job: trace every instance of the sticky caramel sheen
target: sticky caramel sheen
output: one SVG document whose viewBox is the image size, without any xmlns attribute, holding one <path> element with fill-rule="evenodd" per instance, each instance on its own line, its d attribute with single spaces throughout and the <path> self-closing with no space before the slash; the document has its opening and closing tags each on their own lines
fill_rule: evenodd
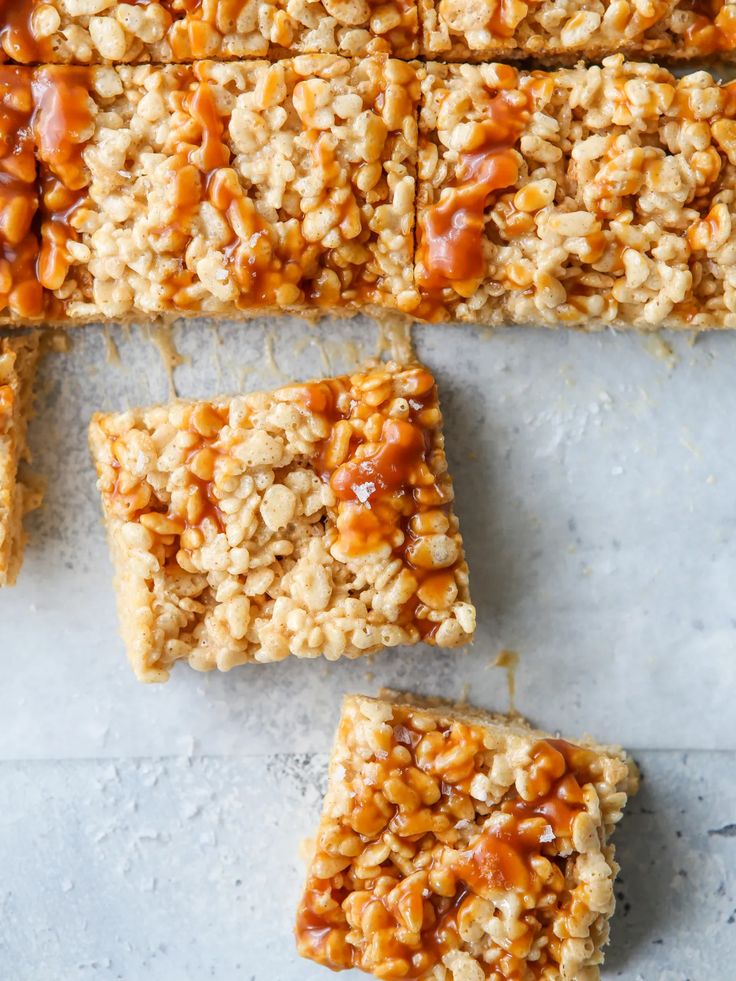
<svg viewBox="0 0 736 981">
<path fill-rule="evenodd" d="M 49 45 L 36 38 L 33 27 L 33 14 L 39 0 L 0 0 L 0 60 L 8 60 L 26 64 L 37 62 L 48 58 L 51 53 Z"/>
<path fill-rule="evenodd" d="M 459 156 L 455 169 L 455 179 L 441 194 L 439 200 L 422 214 L 419 229 L 417 257 L 418 261 L 418 284 L 423 291 L 430 294 L 451 286 L 460 295 L 471 296 L 487 273 L 483 247 L 486 212 L 494 192 L 513 186 L 519 178 L 519 157 L 514 149 L 529 119 L 529 101 L 525 94 L 502 90 L 492 95 L 485 108 L 485 117 L 475 128 L 471 144 Z M 514 76 L 508 80 L 515 85 L 516 71 L 506 68 L 506 73 Z"/>
</svg>

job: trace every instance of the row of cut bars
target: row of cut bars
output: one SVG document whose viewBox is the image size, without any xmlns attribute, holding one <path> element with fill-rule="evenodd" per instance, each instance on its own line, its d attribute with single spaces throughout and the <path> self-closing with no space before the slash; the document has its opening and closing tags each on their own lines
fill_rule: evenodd
<svg viewBox="0 0 736 981">
<path fill-rule="evenodd" d="M 9 324 L 74 323 L 166 316 L 244 316 L 285 311 L 315 316 L 332 311 L 400 312 L 420 320 L 655 327 L 665 324 L 695 330 L 735 326 L 736 88 L 701 71 L 678 79 L 660 67 L 611 57 L 598 67 L 529 72 L 502 65 L 425 65 L 376 56 L 356 61 L 328 54 L 291 59 L 170 66 L 0 68 L 0 317 Z"/>
<path fill-rule="evenodd" d="M 541 0 L 258 0 L 140 0 L 134 3 L 118 3 L 113 0 L 4 0 L 0 5 L 0 54 L 13 63 L 97 64 L 101 63 L 182 62 L 208 58 L 223 59 L 333 53 L 354 57 L 383 53 L 402 58 L 424 57 L 443 60 L 480 60 L 515 57 L 598 58 L 612 52 L 659 58 L 697 58 L 716 54 L 730 58 L 736 44 L 736 4 L 717 0 Z"/>
</svg>

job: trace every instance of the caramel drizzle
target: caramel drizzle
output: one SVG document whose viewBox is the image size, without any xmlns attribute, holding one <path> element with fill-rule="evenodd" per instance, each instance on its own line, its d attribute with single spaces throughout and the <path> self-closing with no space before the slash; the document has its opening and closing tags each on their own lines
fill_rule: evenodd
<svg viewBox="0 0 736 981">
<path fill-rule="evenodd" d="M 35 70 L 33 81 L 34 107 L 33 127 L 40 169 L 40 179 L 43 192 L 41 247 L 38 264 L 38 278 L 43 287 L 50 291 L 58 290 L 65 282 L 71 263 L 67 248 L 68 242 L 80 240 L 72 220 L 77 211 L 86 203 L 89 176 L 83 160 L 83 154 L 92 122 L 89 106 L 91 75 L 90 69 L 53 66 Z"/>
<path fill-rule="evenodd" d="M 311 410 L 325 416 L 331 423 L 332 431 L 318 453 L 317 470 L 323 480 L 329 483 L 338 500 L 338 524 L 342 526 L 345 550 L 351 557 L 363 554 L 379 541 L 394 539 L 394 533 L 402 524 L 402 516 L 408 517 L 446 501 L 438 487 L 416 486 L 414 477 L 421 466 L 429 471 L 430 437 L 420 417 L 425 410 L 437 407 L 438 402 L 435 381 L 426 371 L 422 371 L 422 392 L 409 399 L 409 416 L 405 419 L 385 418 L 375 451 L 365 456 L 355 453 L 362 441 L 353 433 L 345 461 L 334 467 L 329 462 L 331 450 L 338 431 L 335 426 L 339 421 L 366 417 L 372 413 L 372 407 L 347 397 L 343 410 L 338 407 L 338 400 L 349 391 L 349 378 L 299 386 L 300 400 Z"/>
<path fill-rule="evenodd" d="M 519 163 L 515 148 L 529 118 L 529 97 L 520 105 L 504 89 L 492 97 L 487 107 L 486 118 L 478 124 L 474 145 L 459 155 L 453 183 L 442 191 L 439 201 L 420 214 L 417 254 L 417 284 L 424 293 L 435 293 L 449 287 L 464 296 L 471 296 L 485 275 L 486 265 L 483 249 L 485 211 L 493 192 L 515 185 L 519 176 Z"/>
<path fill-rule="evenodd" d="M 43 309 L 43 292 L 36 275 L 36 263 L 39 247 L 35 226 L 39 203 L 36 181 L 36 169 L 31 122 L 33 102 L 29 73 L 22 68 L 0 67 L 0 111 L 2 137 L 0 141 L 0 311 L 9 309 L 12 314 L 22 317 L 35 318 L 41 316 Z"/>
<path fill-rule="evenodd" d="M 47 41 L 36 38 L 33 29 L 33 13 L 40 0 L 0 0 L 0 60 L 9 60 L 23 64 L 30 64 L 50 59 L 52 55 L 51 46 Z"/>
<path fill-rule="evenodd" d="M 420 591 L 429 598 L 445 596 L 464 560 L 460 557 L 448 568 L 428 571 L 412 561 L 412 550 L 419 537 L 412 528 L 412 522 L 428 511 L 448 512 L 449 504 L 446 492 L 433 475 L 430 460 L 433 447 L 430 431 L 424 423 L 424 414 L 438 409 L 437 391 L 432 375 L 418 368 L 418 384 L 421 391 L 408 399 L 410 411 L 406 419 L 385 418 L 374 451 L 364 456 L 357 449 L 365 441 L 352 433 L 344 462 L 336 466 L 330 460 L 339 435 L 338 422 L 352 418 L 365 419 L 374 411 L 372 407 L 349 396 L 350 380 L 345 378 L 297 386 L 299 400 L 311 411 L 323 416 L 330 422 L 331 432 L 318 451 L 315 469 L 323 481 L 329 483 L 337 499 L 336 530 L 340 549 L 348 559 L 367 555 L 386 545 L 401 559 L 416 581 L 414 593 L 402 609 L 398 622 L 402 626 L 413 625 L 423 640 L 431 642 L 441 623 L 417 614 L 422 604 L 418 595 Z"/>
</svg>

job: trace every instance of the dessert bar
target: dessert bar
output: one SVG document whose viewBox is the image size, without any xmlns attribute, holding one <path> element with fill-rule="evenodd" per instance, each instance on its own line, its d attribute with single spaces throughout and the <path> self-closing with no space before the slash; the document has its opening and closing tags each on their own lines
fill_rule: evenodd
<svg viewBox="0 0 736 981">
<path fill-rule="evenodd" d="M 429 58 L 457 61 L 475 61 L 516 58 L 540 58 L 571 61 L 578 58 L 599 59 L 616 51 L 634 57 L 669 59 L 701 59 L 715 56 L 730 60 L 736 47 L 736 4 L 723 0 L 587 0 L 583 2 L 550 0 L 419 0 L 422 29 L 421 53 Z"/>
<path fill-rule="evenodd" d="M 102 64 L 106 63 L 181 62 L 210 58 L 219 60 L 260 57 L 276 58 L 298 53 L 334 53 L 360 57 L 381 52 L 408 59 L 418 54 L 418 10 L 415 0 L 203 0 L 135 0 L 123 4 L 113 0 L 4 0 L 0 5 L 0 57 L 19 63 Z"/>
<path fill-rule="evenodd" d="M 40 280 L 51 295 L 46 316 L 60 322 L 171 315 L 235 316 L 284 311 L 321 313 L 386 307 L 400 310 L 416 305 L 412 267 L 418 80 L 413 65 L 379 56 L 356 62 L 329 55 L 305 56 L 279 62 L 199 63 L 195 66 L 92 68 L 45 67 L 34 72 L 34 128 L 43 194 Z"/>
<path fill-rule="evenodd" d="M 388 363 L 351 376 L 286 387 L 273 392 L 95 416 L 89 431 L 112 555 L 122 633 L 133 668 L 142 681 L 163 681 L 175 661 L 185 658 L 194 668 L 226 670 L 239 663 L 277 661 L 287 657 L 356 657 L 386 647 L 424 642 L 449 648 L 472 640 L 476 614 L 469 600 L 467 572 L 443 446 L 442 421 L 434 378 L 425 368 Z"/>
<path fill-rule="evenodd" d="M 346 697 L 330 765 L 328 788 L 296 927 L 299 953 L 335 970 L 357 967 L 378 978 L 447 981 L 597 979 L 614 903 L 613 883 L 618 870 L 609 839 L 628 797 L 636 789 L 636 770 L 622 751 L 584 741 L 575 744 L 535 731 L 519 720 L 490 715 L 462 706 L 433 705 L 384 692 L 382 698 Z"/>
<path fill-rule="evenodd" d="M 736 326 L 736 234 L 736 86 L 718 84 L 703 70 L 678 79 L 656 65 L 628 63 L 614 55 L 599 67 L 563 69 L 551 73 L 519 71 L 507 65 L 428 65 L 422 84 L 418 178 L 416 283 L 424 295 L 419 312 L 425 319 L 466 321 L 486 324 L 527 323 L 581 325 L 621 325 L 649 329 L 666 325 L 694 330 Z"/>
<path fill-rule="evenodd" d="M 30 334 L 0 339 L 0 587 L 14 584 L 21 565 L 25 536 L 22 525 L 24 515 L 40 504 L 40 492 L 28 481 L 28 475 L 23 473 L 24 463 L 30 459 L 26 441 L 26 429 L 31 410 L 33 382 L 39 350 L 38 335 Z"/>
</svg>

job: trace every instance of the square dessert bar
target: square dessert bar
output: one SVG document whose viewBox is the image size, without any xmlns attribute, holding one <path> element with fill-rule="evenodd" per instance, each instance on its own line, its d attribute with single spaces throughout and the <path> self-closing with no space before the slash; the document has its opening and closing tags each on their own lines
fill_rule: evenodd
<svg viewBox="0 0 736 981">
<path fill-rule="evenodd" d="M 418 54 L 418 10 L 416 0 L 205 0 L 134 0 L 125 4 L 111 0 L 6 0 L 0 7 L 0 56 L 19 63 L 98 64 L 102 63 L 183 62 L 208 58 L 223 60 L 235 58 L 272 57 L 303 53 L 333 53 L 363 57 L 381 52 L 408 59 Z"/>
<path fill-rule="evenodd" d="M 303 56 L 279 62 L 199 63 L 194 66 L 91 68 L 45 67 L 34 72 L 34 130 L 43 186 L 40 281 L 52 295 L 49 319 L 77 321 L 145 316 L 226 315 L 288 311 L 318 314 L 331 310 L 413 309 L 417 301 L 412 272 L 418 81 L 414 65 L 376 55 L 357 62 L 329 55 Z"/>
<path fill-rule="evenodd" d="M 613 324 L 649 329 L 665 325 L 693 330 L 736 326 L 736 86 L 719 84 L 703 70 L 678 79 L 656 65 L 628 63 L 616 55 L 599 67 L 523 72 L 506 65 L 428 65 L 423 82 L 420 129 L 416 284 L 423 291 L 422 314 L 428 319 L 448 319 L 484 323 L 534 323 L 590 326 Z"/>
<path fill-rule="evenodd" d="M 682 59 L 715 56 L 731 60 L 736 48 L 736 5 L 728 0 L 600 0 L 540 0 L 420 0 L 422 30 L 421 53 L 429 58 L 457 61 L 537 57 L 573 60 L 579 57 L 594 59 L 616 52 L 649 58 Z"/>
<path fill-rule="evenodd" d="M 114 565 L 121 628 L 133 669 L 142 681 L 163 681 L 175 660 L 186 659 L 195 669 L 228 669 L 239 663 L 279 661 L 291 654 L 300 657 L 356 657 L 386 647 L 423 641 L 445 648 L 471 641 L 476 619 L 468 594 L 468 576 L 443 446 L 442 422 L 434 379 L 425 368 L 388 363 L 351 376 L 291 386 L 273 392 L 95 416 L 89 431 Z"/>
<path fill-rule="evenodd" d="M 379 978 L 448 981 L 597 979 L 615 902 L 613 885 L 617 870 L 609 838 L 628 797 L 636 788 L 636 769 L 622 751 L 585 742 L 573 744 L 531 729 L 523 722 L 462 707 L 434 706 L 386 692 L 382 698 L 346 697 L 330 765 L 328 788 L 296 928 L 299 953 L 333 969 L 357 967 Z"/>
<path fill-rule="evenodd" d="M 38 336 L 33 334 L 0 339 L 0 587 L 14 584 L 21 565 L 25 537 L 21 523 L 25 514 L 40 504 L 40 493 L 24 477 L 22 464 L 30 459 L 26 441 L 27 425 L 31 410 L 33 381 L 39 352 Z"/>
</svg>

